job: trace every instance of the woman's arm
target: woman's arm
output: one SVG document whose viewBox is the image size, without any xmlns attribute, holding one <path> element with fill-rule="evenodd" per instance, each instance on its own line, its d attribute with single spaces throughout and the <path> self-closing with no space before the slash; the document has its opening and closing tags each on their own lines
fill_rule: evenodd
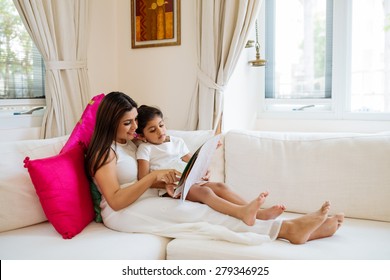
<svg viewBox="0 0 390 280">
<path fill-rule="evenodd" d="M 148 174 L 150 173 L 150 165 L 149 161 L 145 160 L 139 160 L 141 159 L 137 160 L 138 164 L 138 180 L 142 179 L 143 178 Z M 166 187 L 166 183 L 162 181 L 155 181 L 151 186 L 151 188 L 165 189 Z"/>
<path fill-rule="evenodd" d="M 116 161 L 112 151 L 110 153 L 110 157 L 108 162 L 96 171 L 94 178 L 107 202 L 112 209 L 116 211 L 120 210 L 128 206 L 138 199 L 145 191 L 155 183 L 160 181 L 168 184 L 176 182 L 179 179 L 175 176 L 181 174 L 173 169 L 169 170 L 160 170 L 151 172 L 135 183 L 125 188 L 120 188 L 116 172 Z"/>
</svg>

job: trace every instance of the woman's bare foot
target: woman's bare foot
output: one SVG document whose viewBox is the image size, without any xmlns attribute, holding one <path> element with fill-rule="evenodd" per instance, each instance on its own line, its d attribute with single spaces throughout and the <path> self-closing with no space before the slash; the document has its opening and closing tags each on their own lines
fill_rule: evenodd
<svg viewBox="0 0 390 280">
<path fill-rule="evenodd" d="M 287 208 L 283 205 L 275 205 L 271 207 L 266 209 L 259 209 L 256 216 L 257 219 L 264 220 L 274 219 L 281 215 L 285 210 Z"/>
<path fill-rule="evenodd" d="M 278 237 L 279 238 L 287 239 L 289 241 L 293 244 L 302 244 L 308 241 L 314 231 L 321 226 L 328 217 L 328 213 L 330 209 L 330 203 L 327 201 L 323 203 L 320 209 L 315 212 L 311 213 L 295 219 L 283 221 Z"/>
<path fill-rule="evenodd" d="M 332 236 L 340 227 L 342 224 L 344 220 L 344 213 L 340 213 L 333 216 L 329 217 L 324 221 L 322 225 L 321 225 L 310 235 L 309 240 L 318 239 Z"/>
<path fill-rule="evenodd" d="M 242 206 L 241 215 L 241 220 L 246 224 L 250 226 L 254 225 L 255 221 L 256 221 L 256 217 L 258 210 L 263 203 L 268 193 L 261 193 L 258 197 L 246 205 Z"/>
</svg>

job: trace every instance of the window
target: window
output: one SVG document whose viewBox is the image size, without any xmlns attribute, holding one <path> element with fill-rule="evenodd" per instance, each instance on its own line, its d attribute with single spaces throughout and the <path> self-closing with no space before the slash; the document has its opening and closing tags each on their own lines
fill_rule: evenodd
<svg viewBox="0 0 390 280">
<path fill-rule="evenodd" d="M 17 111 L 31 109 L 30 107 L 45 104 L 44 83 L 45 72 L 43 59 L 33 43 L 21 20 L 12 0 L 0 0 L 0 95 L 0 107 L 3 113 L 8 110 Z"/>
<path fill-rule="evenodd" d="M 378 118 L 388 118 L 390 111 L 390 0 L 361 0 L 357 1 L 345 0 L 265 0 L 265 57 L 268 61 L 265 70 L 265 111 L 302 112 L 328 112 L 339 118 L 354 118 L 357 114 L 374 115 Z"/>
<path fill-rule="evenodd" d="M 351 43 L 350 84 L 351 86 L 350 91 L 351 95 L 350 110 L 354 112 L 366 111 L 371 112 L 390 112 L 390 11 L 390 0 L 361 0 L 352 2 Z"/>
</svg>

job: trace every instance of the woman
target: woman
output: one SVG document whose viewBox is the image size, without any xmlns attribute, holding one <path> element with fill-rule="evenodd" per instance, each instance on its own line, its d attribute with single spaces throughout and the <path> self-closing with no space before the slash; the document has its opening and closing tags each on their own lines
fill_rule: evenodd
<svg viewBox="0 0 390 280">
<path fill-rule="evenodd" d="M 104 97 L 97 112 L 95 128 L 86 157 L 86 167 L 91 177 L 93 177 L 102 195 L 101 212 L 104 224 L 111 229 L 124 232 L 150 233 L 171 238 L 201 238 L 216 239 L 247 244 L 258 244 L 278 238 L 285 239 L 294 244 L 301 244 L 307 241 L 333 235 L 342 223 L 343 215 L 327 216 L 331 205 L 326 201 L 316 212 L 291 220 L 256 220 L 254 225 L 250 226 L 235 218 L 215 211 L 203 204 L 190 202 L 182 203 L 178 200 L 158 196 L 158 190 L 176 182 L 180 174 L 174 170 L 156 170 L 137 181 L 137 174 L 136 147 L 133 142 L 137 125 L 137 104 L 126 94 L 119 92 L 111 92 Z"/>
</svg>

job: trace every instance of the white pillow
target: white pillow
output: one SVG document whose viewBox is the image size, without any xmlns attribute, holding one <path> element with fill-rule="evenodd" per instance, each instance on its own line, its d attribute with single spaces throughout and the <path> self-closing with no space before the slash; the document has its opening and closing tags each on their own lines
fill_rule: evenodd
<svg viewBox="0 0 390 280">
<path fill-rule="evenodd" d="M 172 130 L 168 130 L 166 135 L 170 135 L 182 138 L 186 144 L 189 149 L 191 153 L 193 153 L 203 144 L 209 139 L 213 137 L 214 135 L 214 131 L 210 130 L 204 130 L 188 131 Z"/>
<path fill-rule="evenodd" d="M 42 222 L 47 220 L 40 203 L 34 187 L 32 183 L 28 172 L 24 165 L 23 161 L 28 155 L 31 159 L 44 158 L 58 154 L 69 136 L 58 137 L 58 138 L 35 140 L 28 140 L 12 142 L 0 142 L 0 149 L 0 232 L 20 228 Z"/>
</svg>

